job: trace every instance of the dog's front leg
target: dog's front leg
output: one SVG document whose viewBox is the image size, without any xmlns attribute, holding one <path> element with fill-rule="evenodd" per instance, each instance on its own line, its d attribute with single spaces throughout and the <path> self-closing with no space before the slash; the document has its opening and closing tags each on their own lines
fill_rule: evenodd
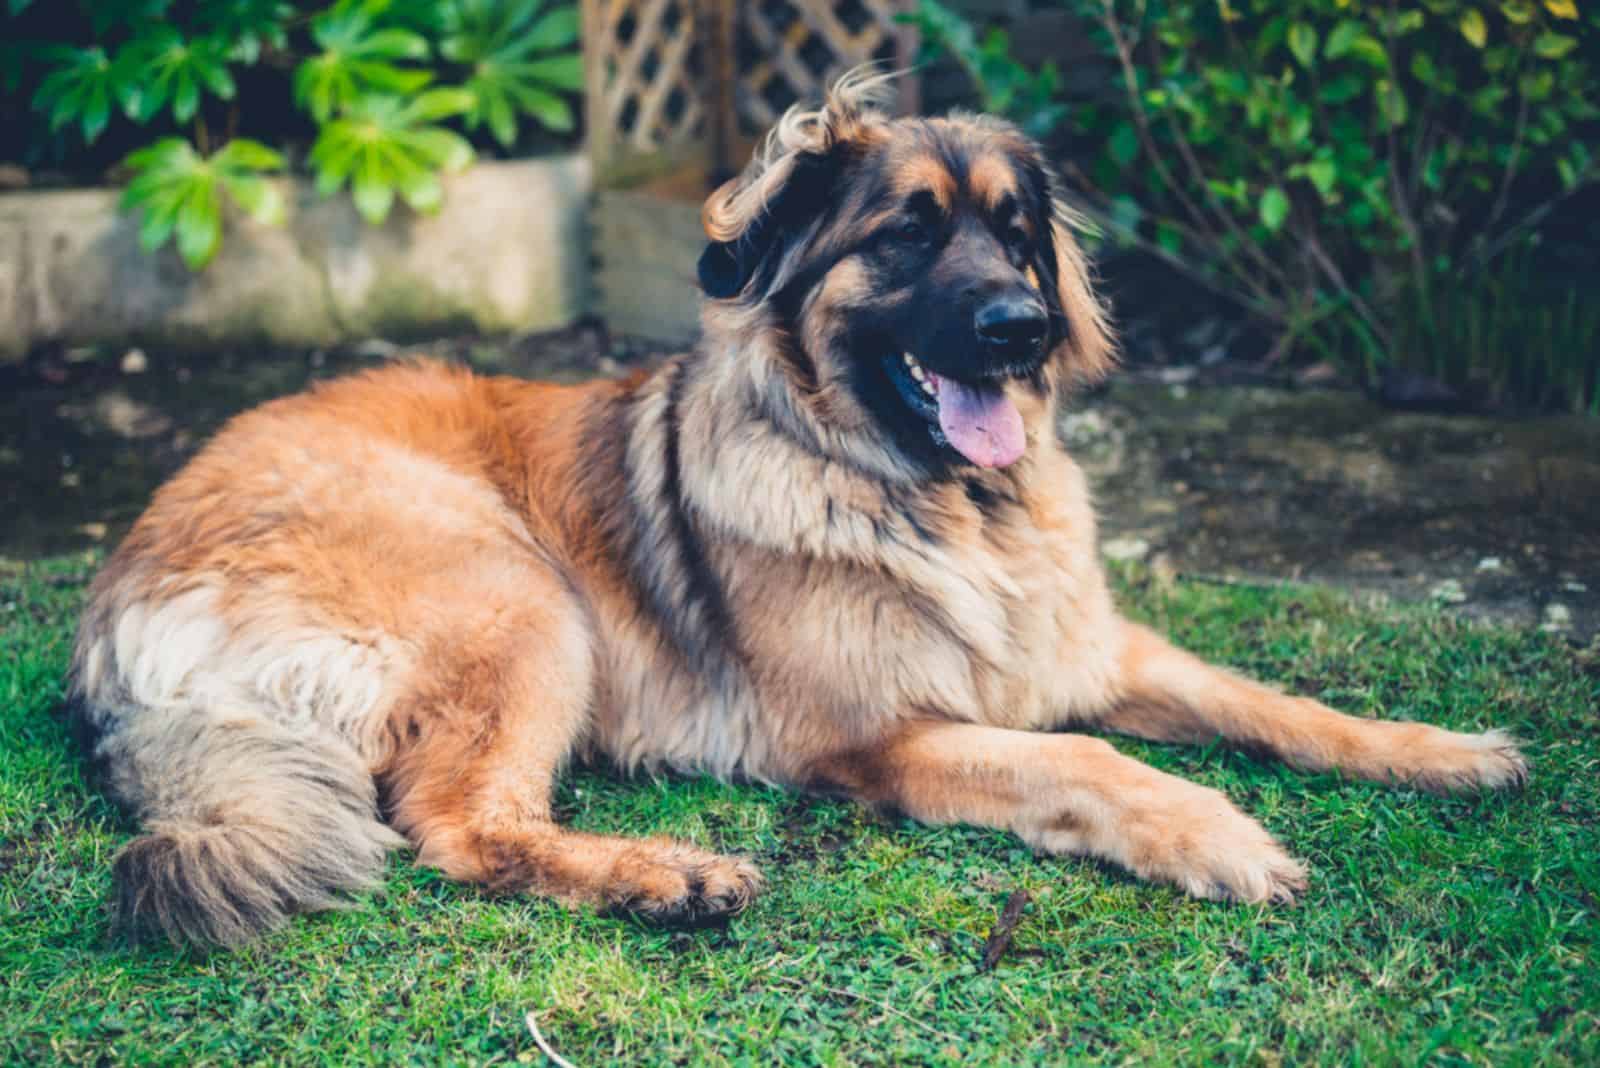
<svg viewBox="0 0 1600 1068">
<path fill-rule="evenodd" d="M 1124 645 L 1117 699 L 1101 713 L 1087 719 L 1095 725 L 1152 740 L 1202 742 L 1218 736 L 1249 750 L 1269 754 L 1306 770 L 1334 770 L 1377 781 L 1411 784 L 1438 791 L 1519 785 L 1527 775 L 1527 765 L 1513 740 L 1503 732 L 1461 733 L 1422 723 L 1366 719 L 1342 714 L 1314 700 L 1286 695 L 1212 665 L 1176 648 L 1147 627 L 1123 621 Z"/>
<path fill-rule="evenodd" d="M 1118 753 L 1105 741 L 1075 735 L 1034 733 L 943 721 L 916 721 L 904 724 L 880 744 L 834 755 L 811 768 L 811 784 L 820 789 L 841 792 L 870 804 L 889 806 L 927 823 L 964 823 L 1012 830 L 1034 847 L 1051 852 L 1093 856 L 1114 862 L 1144 878 L 1176 884 L 1195 896 L 1217 899 L 1288 902 L 1305 884 L 1304 869 L 1281 849 L 1268 832 L 1218 792 L 1166 774 Z"/>
</svg>

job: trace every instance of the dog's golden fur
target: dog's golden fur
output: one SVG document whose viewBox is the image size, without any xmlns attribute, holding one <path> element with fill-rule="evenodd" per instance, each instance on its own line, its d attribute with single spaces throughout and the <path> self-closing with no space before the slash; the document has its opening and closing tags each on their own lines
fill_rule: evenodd
<svg viewBox="0 0 1600 1068">
<path fill-rule="evenodd" d="M 1305 885 L 1304 868 L 1220 794 L 1159 772 L 1063 727 L 1083 725 L 1168 741 L 1223 738 L 1303 767 L 1443 789 L 1513 784 L 1526 767 L 1508 738 L 1349 717 L 1206 665 L 1117 614 L 1102 573 L 1086 481 L 1054 434 L 1058 398 L 1073 379 L 1095 379 L 1110 366 L 1111 341 L 1068 221 L 1049 200 L 1017 222 L 1032 257 L 1018 269 L 1059 322 L 1041 367 L 1004 385 L 1026 428 L 1026 454 L 998 470 L 921 458 L 861 389 L 849 342 L 853 314 L 900 300 L 853 240 L 881 223 L 905 196 L 927 194 L 942 212 L 991 210 L 1045 179 L 1034 149 L 1010 127 L 989 119 L 889 120 L 852 84 L 817 111 L 788 116 L 747 172 L 707 201 L 706 232 L 742 273 L 732 293 L 707 304 L 700 347 L 648 374 L 568 388 L 497 379 L 425 362 L 355 376 L 241 415 L 161 491 L 94 584 L 74 659 L 75 705 L 111 792 L 148 826 L 115 861 L 121 920 L 181 939 L 230 945 L 371 881 L 402 835 L 424 862 L 458 879 L 689 923 L 741 909 L 762 882 L 751 863 L 670 841 L 579 834 L 556 823 L 551 782 L 573 755 L 602 756 L 625 768 L 677 768 L 842 794 L 928 820 L 1008 828 L 1042 851 L 1094 855 L 1203 897 L 1286 902 Z M 829 207 L 793 207 L 791 186 L 827 158 L 841 182 Z M 743 247 L 789 197 L 789 229 L 764 252 Z M 866 167 L 890 193 L 869 198 Z"/>
</svg>

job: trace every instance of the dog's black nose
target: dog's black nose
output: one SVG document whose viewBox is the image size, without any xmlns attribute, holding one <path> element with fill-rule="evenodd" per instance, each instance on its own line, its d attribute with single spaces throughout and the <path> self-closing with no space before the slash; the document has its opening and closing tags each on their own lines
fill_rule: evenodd
<svg viewBox="0 0 1600 1068">
<path fill-rule="evenodd" d="M 1018 298 L 1001 298 L 984 305 L 975 316 L 975 328 L 980 340 L 990 348 L 1012 354 L 1033 353 L 1045 338 L 1048 323 L 1045 310 L 1037 300 Z"/>
</svg>

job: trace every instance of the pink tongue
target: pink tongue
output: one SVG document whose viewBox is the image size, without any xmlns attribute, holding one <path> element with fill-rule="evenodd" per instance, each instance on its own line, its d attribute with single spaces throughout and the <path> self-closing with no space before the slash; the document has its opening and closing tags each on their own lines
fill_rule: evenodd
<svg viewBox="0 0 1600 1068">
<path fill-rule="evenodd" d="M 940 427 L 952 446 L 977 465 L 990 468 L 1006 466 L 1016 461 L 1025 450 L 1025 435 L 1020 413 L 999 386 L 973 387 L 939 376 L 936 380 Z"/>
</svg>

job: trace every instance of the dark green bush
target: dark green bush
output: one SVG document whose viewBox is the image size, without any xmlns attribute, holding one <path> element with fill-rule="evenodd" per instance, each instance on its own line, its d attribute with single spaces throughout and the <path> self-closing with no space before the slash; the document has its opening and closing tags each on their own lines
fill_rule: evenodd
<svg viewBox="0 0 1600 1068">
<path fill-rule="evenodd" d="M 1110 236 L 1151 252 L 1234 302 L 1275 336 L 1271 360 L 1294 350 L 1354 363 L 1368 374 L 1387 361 L 1427 367 L 1452 380 L 1479 379 L 1513 398 L 1592 408 L 1600 404 L 1594 376 L 1600 348 L 1575 283 L 1536 281 L 1532 267 L 1558 205 L 1600 177 L 1600 14 L 1568 0 L 1508 0 L 1495 4 L 1447 0 L 1065 0 L 1092 28 L 1114 74 L 1111 90 L 1080 101 L 1060 100 L 1054 69 L 1028 70 L 1010 59 L 1004 34 L 979 35 L 942 5 L 924 0 L 917 14 L 926 41 L 949 50 L 970 72 L 987 108 L 1005 111 L 1040 135 L 1060 124 L 1072 134 L 1067 183 Z M 1481 310 L 1469 345 L 1463 310 L 1485 301 L 1533 302 L 1547 308 L 1538 344 L 1555 355 L 1507 379 L 1498 347 L 1518 345 L 1535 310 Z"/>
<path fill-rule="evenodd" d="M 500 149 L 513 149 L 530 126 L 563 133 L 575 127 L 569 96 L 582 86 L 577 7 L 571 0 L 347 0 L 313 3 L 280 0 L 6 0 L 0 91 L 9 126 L 24 131 L 29 158 L 85 167 L 101 160 L 104 143 L 123 145 L 122 169 L 131 173 L 123 204 L 141 212 L 141 241 L 152 251 L 172 239 L 192 270 L 208 264 L 221 243 L 224 199 L 263 222 L 278 222 L 285 214 L 281 191 L 262 175 L 287 166 L 282 147 L 310 144 L 303 157 L 324 196 L 348 187 L 363 218 L 381 224 L 398 198 L 418 212 L 435 212 L 443 201 L 442 173 L 463 168 L 485 144 L 483 130 Z"/>
</svg>

